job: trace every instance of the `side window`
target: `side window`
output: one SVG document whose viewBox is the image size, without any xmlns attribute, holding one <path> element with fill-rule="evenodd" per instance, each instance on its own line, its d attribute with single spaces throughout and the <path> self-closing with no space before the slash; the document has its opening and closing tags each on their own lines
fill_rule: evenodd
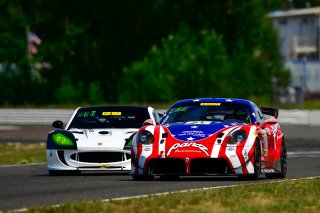
<svg viewBox="0 0 320 213">
<path fill-rule="evenodd" d="M 257 121 L 261 124 L 264 123 L 265 119 L 264 115 L 263 114 L 257 106 L 255 105 L 254 107 Z"/>
</svg>

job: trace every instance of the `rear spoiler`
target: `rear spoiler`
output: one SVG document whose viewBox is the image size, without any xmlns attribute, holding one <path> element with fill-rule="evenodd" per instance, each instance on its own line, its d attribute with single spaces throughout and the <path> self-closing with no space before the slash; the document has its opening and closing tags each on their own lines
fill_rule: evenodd
<svg viewBox="0 0 320 213">
<path fill-rule="evenodd" d="M 263 114 L 274 116 L 276 118 L 278 118 L 278 109 L 269 107 L 262 107 L 261 105 L 260 109 Z"/>
</svg>

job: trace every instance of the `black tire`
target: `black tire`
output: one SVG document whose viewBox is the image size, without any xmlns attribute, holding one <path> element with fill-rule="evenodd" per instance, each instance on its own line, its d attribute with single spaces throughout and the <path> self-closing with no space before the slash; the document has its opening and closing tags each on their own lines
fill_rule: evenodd
<svg viewBox="0 0 320 213">
<path fill-rule="evenodd" d="M 285 178 L 287 173 L 287 155 L 286 146 L 285 142 L 283 142 L 281 148 L 280 160 L 281 172 L 277 173 L 274 173 L 266 174 L 266 176 L 268 179 Z"/>
<path fill-rule="evenodd" d="M 81 171 L 76 170 L 72 171 L 56 170 L 48 170 L 50 176 L 60 176 L 67 175 L 71 176 L 75 175 L 74 176 L 82 174 L 81 173 Z"/>
<path fill-rule="evenodd" d="M 241 180 L 258 180 L 260 176 L 261 170 L 261 152 L 260 145 L 259 141 L 256 141 L 254 153 L 254 166 L 253 164 L 254 170 L 254 174 L 244 175 L 240 175 L 237 177 Z"/>
<path fill-rule="evenodd" d="M 50 176 L 60 176 L 64 175 L 64 171 L 58 170 L 48 170 Z"/>
<path fill-rule="evenodd" d="M 154 178 L 154 176 L 150 175 L 132 175 L 133 180 L 138 181 L 152 181 Z"/>
<path fill-rule="evenodd" d="M 179 176 L 177 175 L 161 175 L 160 178 L 162 181 L 174 181 L 179 180 Z"/>
</svg>

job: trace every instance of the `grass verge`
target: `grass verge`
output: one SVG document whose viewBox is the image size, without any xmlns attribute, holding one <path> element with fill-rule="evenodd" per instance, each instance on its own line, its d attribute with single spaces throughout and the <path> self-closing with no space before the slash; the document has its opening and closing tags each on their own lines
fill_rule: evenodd
<svg viewBox="0 0 320 213">
<path fill-rule="evenodd" d="M 75 202 L 65 203 L 57 207 L 47 206 L 36 208 L 28 209 L 27 212 L 47 212 L 58 213 L 65 212 L 72 213 L 85 212 L 89 213 L 93 212 L 118 213 L 156 213 L 171 212 L 196 213 L 201 212 L 205 213 L 214 212 L 220 212 L 224 213 L 235 212 L 251 213 L 276 212 L 320 212 L 320 178 L 309 179 L 287 180 L 280 182 L 268 182 L 260 184 L 241 185 L 233 187 L 184 192 L 180 193 L 171 193 L 159 196 L 153 195 L 147 197 L 122 200 L 109 200 L 108 202 L 99 200 L 83 202 Z"/>
<path fill-rule="evenodd" d="M 45 163 L 46 161 L 46 155 L 45 153 L 46 147 L 45 143 L 0 143 L 0 165 L 24 164 L 41 163 Z"/>
</svg>

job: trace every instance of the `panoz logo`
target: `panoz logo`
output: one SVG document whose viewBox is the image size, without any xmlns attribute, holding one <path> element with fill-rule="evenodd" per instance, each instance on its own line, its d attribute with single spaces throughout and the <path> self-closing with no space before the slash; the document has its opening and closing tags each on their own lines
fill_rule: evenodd
<svg viewBox="0 0 320 213">
<path fill-rule="evenodd" d="M 191 143 L 177 143 L 173 145 L 169 150 L 167 154 L 168 155 L 170 155 L 171 151 L 175 150 L 179 148 L 192 147 L 197 148 L 202 151 L 208 156 L 209 156 L 208 151 L 207 153 L 208 148 L 201 144 Z"/>
</svg>

